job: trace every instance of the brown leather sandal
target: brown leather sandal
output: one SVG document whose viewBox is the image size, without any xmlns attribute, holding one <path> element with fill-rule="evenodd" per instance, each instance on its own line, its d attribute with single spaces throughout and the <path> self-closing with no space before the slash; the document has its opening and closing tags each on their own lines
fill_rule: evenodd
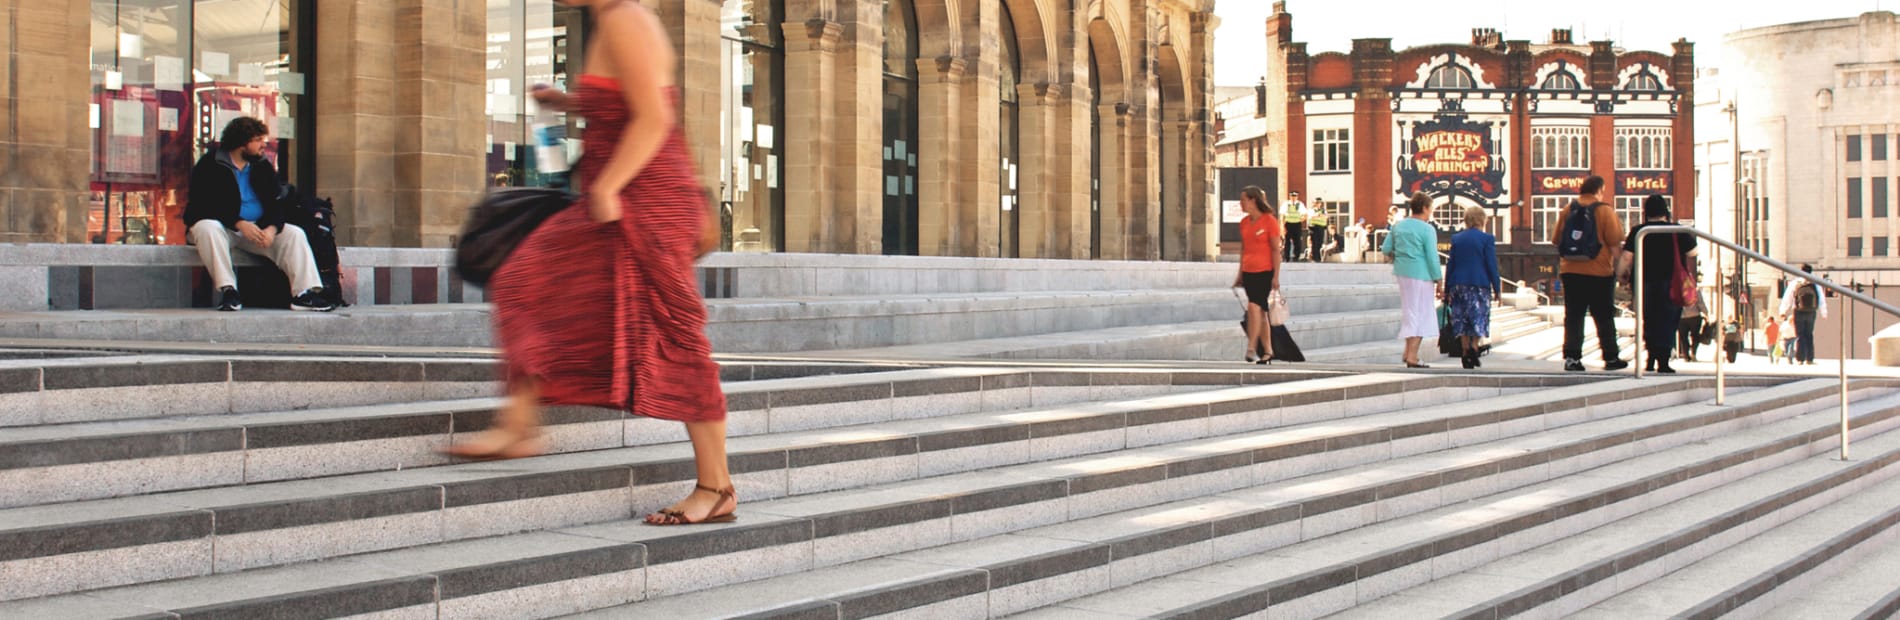
<svg viewBox="0 0 1900 620">
<path fill-rule="evenodd" d="M 696 484 L 696 491 L 704 491 L 717 494 L 724 500 L 729 500 L 732 504 L 732 509 L 722 514 L 710 515 L 704 519 L 696 520 L 689 519 L 683 512 L 674 510 L 661 510 L 649 515 L 645 521 L 648 525 L 663 526 L 703 524 L 732 522 L 737 520 L 736 509 L 737 502 L 735 489 L 728 487 L 724 489 L 718 489 Z M 726 502 L 722 501 L 715 505 L 715 509 Z M 662 517 L 657 521 L 652 518 L 657 517 Z"/>
</svg>

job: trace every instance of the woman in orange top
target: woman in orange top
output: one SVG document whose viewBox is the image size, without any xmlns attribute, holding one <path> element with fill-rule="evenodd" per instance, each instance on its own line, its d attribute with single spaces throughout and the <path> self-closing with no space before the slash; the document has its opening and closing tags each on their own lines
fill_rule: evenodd
<svg viewBox="0 0 1900 620">
<path fill-rule="evenodd" d="M 1283 241 L 1280 221 L 1273 215 L 1262 188 L 1251 186 L 1242 189 L 1241 203 L 1247 215 L 1240 224 L 1242 247 L 1240 266 L 1234 285 L 1245 290 L 1248 302 L 1247 313 L 1247 361 L 1262 364 L 1269 363 L 1272 358 L 1271 327 L 1267 324 L 1266 315 L 1270 294 L 1280 288 L 1278 274 Z"/>
</svg>

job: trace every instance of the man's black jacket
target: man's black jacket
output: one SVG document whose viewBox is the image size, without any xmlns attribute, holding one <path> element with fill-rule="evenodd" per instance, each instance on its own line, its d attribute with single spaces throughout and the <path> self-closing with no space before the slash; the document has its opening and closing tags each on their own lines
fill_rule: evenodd
<svg viewBox="0 0 1900 620">
<path fill-rule="evenodd" d="M 241 197 L 237 183 L 236 169 L 225 151 L 214 149 L 201 157 L 193 167 L 183 219 L 188 228 L 203 220 L 215 220 L 221 222 L 226 229 L 234 229 L 240 219 Z M 274 167 L 268 159 L 260 158 L 249 163 L 252 168 L 249 177 L 253 190 L 263 207 L 263 215 L 253 223 L 260 228 L 268 228 L 284 224 L 289 216 L 289 207 L 281 195 L 283 191 Z"/>
</svg>

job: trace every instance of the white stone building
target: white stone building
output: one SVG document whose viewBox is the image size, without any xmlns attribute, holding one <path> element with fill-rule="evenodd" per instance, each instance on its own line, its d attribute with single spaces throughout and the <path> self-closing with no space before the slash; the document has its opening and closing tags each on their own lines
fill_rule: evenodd
<svg viewBox="0 0 1900 620">
<path fill-rule="evenodd" d="M 1725 238 L 1740 238 L 1745 245 L 1791 264 L 1809 263 L 1838 282 L 1880 283 L 1883 298 L 1900 299 L 1900 212 L 1894 201 L 1900 190 L 1900 72 L 1900 23 L 1893 12 L 1877 11 L 1850 18 L 1788 24 L 1738 31 L 1704 52 L 1696 97 L 1696 225 Z M 1766 302 L 1780 275 L 1766 268 L 1750 266 L 1747 275 L 1757 310 Z M 1822 329 L 1820 354 L 1837 351 L 1835 331 Z M 1856 332 L 1868 330 L 1868 312 L 1861 312 Z"/>
</svg>

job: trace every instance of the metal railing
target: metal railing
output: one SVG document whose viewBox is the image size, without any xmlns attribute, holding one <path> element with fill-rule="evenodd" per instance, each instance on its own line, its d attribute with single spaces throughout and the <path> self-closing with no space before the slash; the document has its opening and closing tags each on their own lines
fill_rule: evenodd
<svg viewBox="0 0 1900 620">
<path fill-rule="evenodd" d="M 1632 245 L 1640 250 L 1644 238 L 1651 234 L 1689 234 L 1736 253 L 1739 260 L 1751 259 L 1780 271 L 1791 277 L 1805 280 L 1822 289 L 1838 294 L 1849 303 L 1843 304 L 1847 313 L 1840 322 L 1842 355 L 1839 366 L 1840 394 L 1840 458 L 1845 461 L 1849 459 L 1849 388 L 1846 351 L 1855 300 L 1874 309 L 1900 318 L 1900 307 L 1896 307 L 1781 262 L 1727 240 L 1721 239 L 1696 229 L 1677 225 L 1644 226 L 1635 234 Z M 1646 300 L 1645 269 L 1638 263 L 1639 255 L 1631 260 L 1634 280 L 1635 319 L 1634 358 L 1631 365 L 1637 379 L 1643 376 L 1642 360 L 1644 341 L 1642 308 Z M 1719 352 L 1716 356 L 1716 405 L 1725 404 L 1726 381 L 1723 360 L 1725 356 Z M 1718 321 L 1723 315 L 1727 294 L 1723 292 L 1725 287 L 1718 286 L 1713 312 Z M 1712 252 L 1715 273 L 1722 274 L 1721 251 Z"/>
</svg>

